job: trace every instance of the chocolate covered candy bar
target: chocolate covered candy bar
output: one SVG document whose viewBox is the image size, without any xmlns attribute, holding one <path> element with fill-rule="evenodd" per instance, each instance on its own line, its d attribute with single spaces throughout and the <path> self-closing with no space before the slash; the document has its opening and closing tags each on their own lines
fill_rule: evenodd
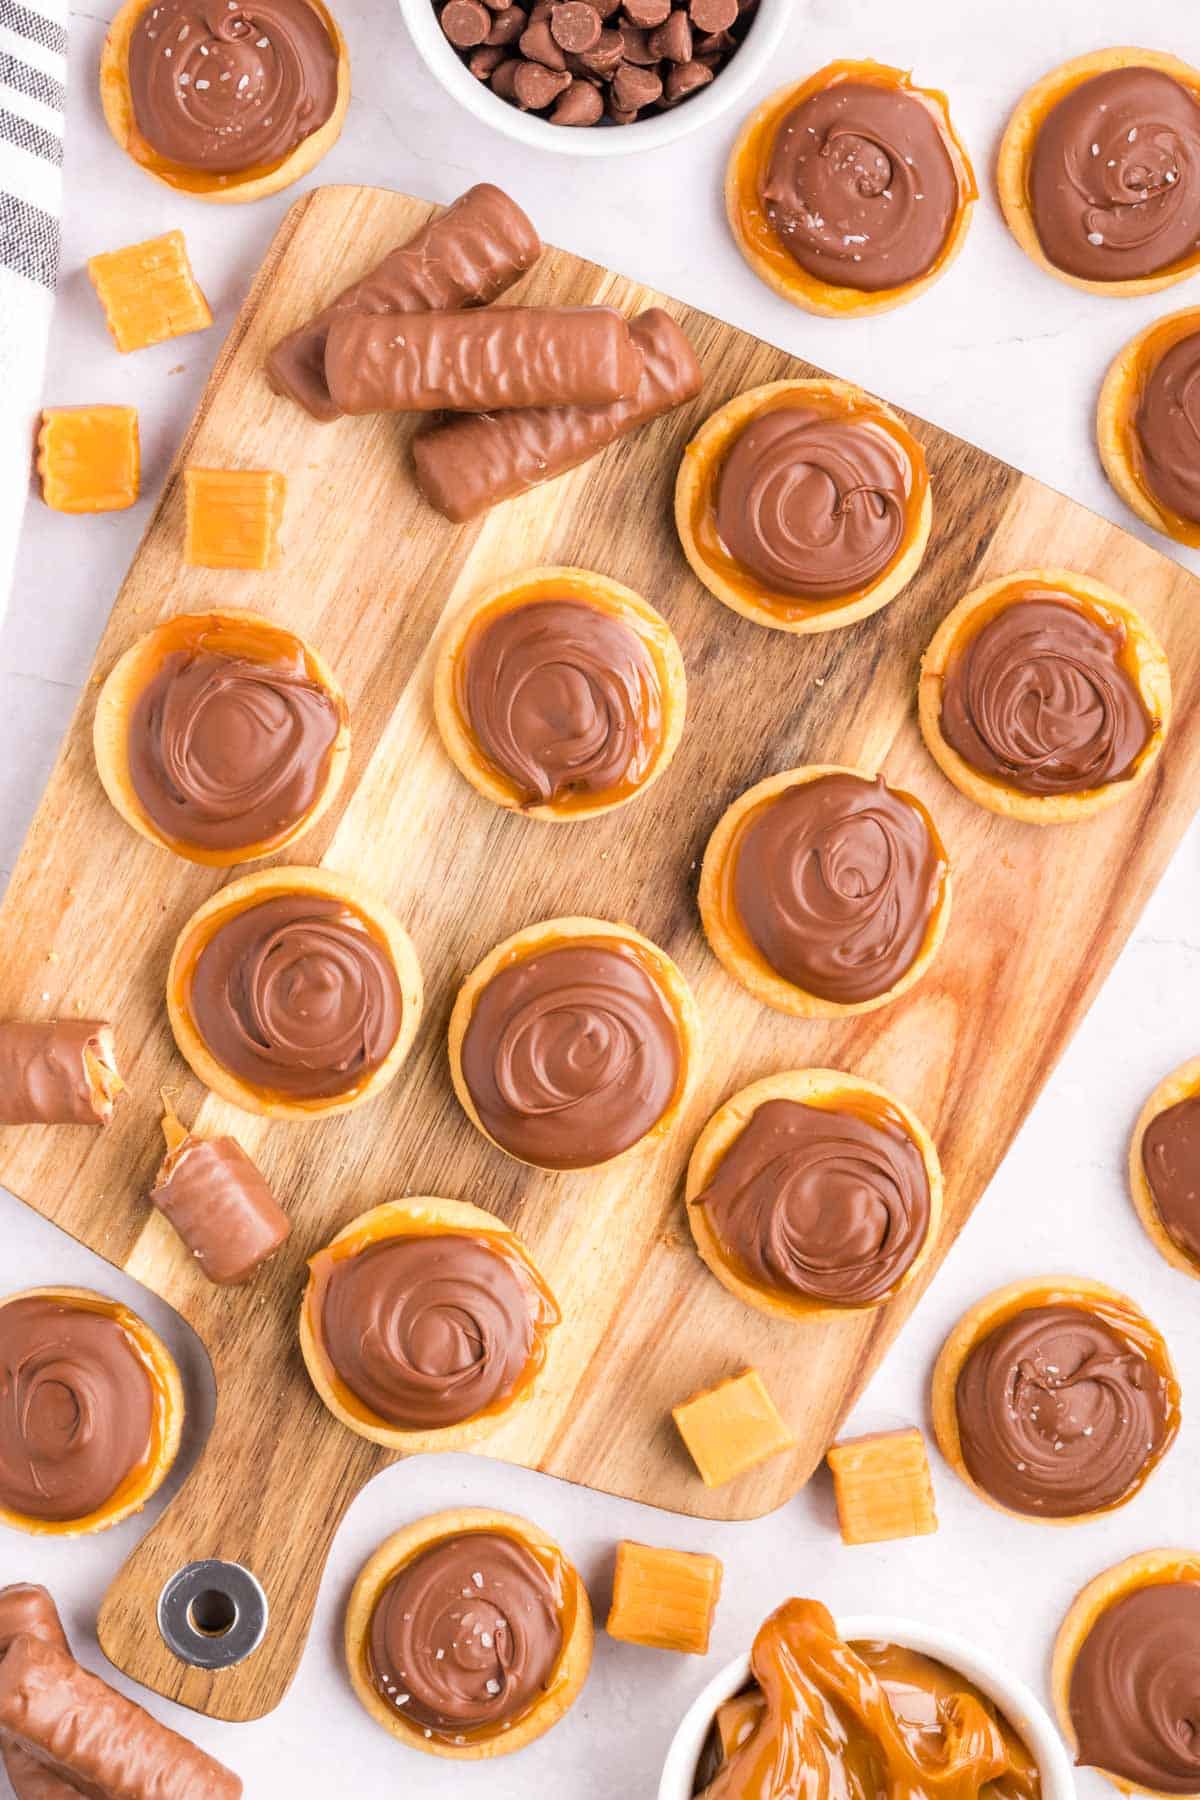
<svg viewBox="0 0 1200 1800">
<path fill-rule="evenodd" d="M 70 1654 L 66 1638 L 54 1601 L 46 1589 L 40 1585 L 21 1583 L 0 1589 L 0 1658 L 6 1652 L 15 1637 L 25 1633 Z M 40 1763 L 26 1749 L 0 1737 L 0 1756 L 12 1787 L 15 1800 L 75 1800 L 80 1791 Z"/>
<path fill-rule="evenodd" d="M 111 1026 L 100 1021 L 63 1019 L 47 1021 L 0 1021 L 0 1124 L 62 1123 L 104 1125 L 112 1116 L 114 1098 L 122 1085 L 116 1067 Z"/>
<path fill-rule="evenodd" d="M 151 1193 L 151 1201 L 170 1221 L 210 1281 L 228 1286 L 246 1281 L 287 1240 L 291 1224 L 256 1165 L 233 1138 L 202 1139 L 186 1132 L 171 1113 L 162 1121 L 169 1145 Z"/>
</svg>

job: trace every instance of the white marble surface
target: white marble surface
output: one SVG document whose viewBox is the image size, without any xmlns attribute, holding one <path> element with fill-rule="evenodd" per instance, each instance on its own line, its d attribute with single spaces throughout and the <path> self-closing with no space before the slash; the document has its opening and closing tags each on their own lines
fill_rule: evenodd
<svg viewBox="0 0 1200 1800">
<path fill-rule="evenodd" d="M 707 1674 L 741 1647 L 784 1590 L 816 1593 L 837 1610 L 887 1610 L 953 1625 L 1003 1653 L 1044 1694 L 1051 1637 L 1075 1588 L 1106 1564 L 1146 1545 L 1194 1541 L 1200 1422 L 1189 1408 L 1179 1446 L 1143 1495 L 1115 1517 L 1064 1533 L 1014 1521 L 985 1509 L 935 1460 L 941 1527 L 937 1537 L 878 1548 L 842 1548 L 824 1476 L 768 1521 L 706 1527 L 469 1458 L 412 1462 L 380 1477 L 353 1507 L 335 1545 L 310 1646 L 290 1696 L 274 1716 L 249 1727 L 219 1726 L 155 1701 L 156 1709 L 243 1772 L 248 1796 L 347 1794 L 503 1800 L 554 1790 L 570 1800 L 651 1794 L 673 1723 Z M 988 191 L 963 257 L 942 284 L 913 307 L 861 325 L 808 320 L 759 287 L 734 252 L 721 221 L 719 175 L 731 132 L 605 166 L 535 156 L 455 114 L 418 63 L 390 0 L 337 0 L 354 62 L 356 93 L 342 140 L 318 173 L 321 180 L 391 184 L 444 201 L 482 176 L 502 182 L 529 208 L 546 238 L 627 270 L 872 388 L 979 442 L 1136 531 L 1105 483 L 1091 447 L 1091 411 L 1102 370 L 1127 335 L 1196 292 L 1130 304 L 1084 297 L 1033 270 L 1006 235 Z M 30 507 L 0 663 L 0 870 L 10 868 L 105 617 L 172 451 L 250 276 L 293 194 L 240 210 L 179 201 L 126 163 L 105 134 L 93 88 L 105 17 L 73 12 L 64 269 L 46 391 L 48 402 L 136 401 L 141 411 L 146 495 L 133 513 L 79 521 Z M 579 1561 L 603 1609 L 613 1541 L 623 1535 L 718 1552 L 729 1572 L 710 1655 L 703 1663 L 598 1640 L 593 1676 L 570 1720 L 522 1756 L 490 1765 L 445 1766 L 401 1751 L 356 1708 L 337 1659 L 341 1610 L 356 1568 L 387 1531 L 429 1509 L 478 1501 L 534 1514 Z M 978 1211 L 858 1410 L 857 1426 L 925 1420 L 928 1371 L 943 1334 L 967 1303 L 999 1281 L 1051 1270 L 1091 1273 L 1126 1285 L 1168 1333 L 1189 1396 L 1200 1393 L 1199 1291 L 1157 1259 L 1126 1199 L 1121 1163 L 1140 1099 L 1167 1069 L 1199 1049 L 1200 943 L 1196 899 L 1200 835 L 1192 830 L 1106 988 Z M 869 54 L 905 64 L 952 96 L 956 119 L 985 178 L 1007 110 L 1030 81 L 1065 57 L 1130 35 L 1127 0 L 795 0 L 795 21 L 773 76 L 781 81 L 836 55 Z M 122 359 L 112 350 L 83 268 L 87 255 L 181 224 L 217 316 L 216 330 Z M 0 1194 L 0 1288 L 50 1280 L 94 1282 L 142 1307 L 184 1355 L 198 1417 L 205 1408 L 205 1358 L 166 1310 Z M 91 1630 L 101 1594 L 142 1526 L 137 1521 L 91 1543 L 65 1546 L 0 1536 L 0 1578 L 47 1581 L 86 1660 L 103 1667 Z M 1195 0 L 1158 0 L 1139 20 L 1149 43 L 1200 59 Z M 1088 1773 L 1079 1782 L 1089 1800 L 1110 1790 Z"/>
</svg>

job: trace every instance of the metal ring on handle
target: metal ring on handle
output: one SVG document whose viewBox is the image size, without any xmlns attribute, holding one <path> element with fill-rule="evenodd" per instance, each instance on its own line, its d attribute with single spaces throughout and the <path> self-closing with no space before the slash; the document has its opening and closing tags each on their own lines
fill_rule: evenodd
<svg viewBox="0 0 1200 1800">
<path fill-rule="evenodd" d="M 160 1632 L 169 1649 L 185 1663 L 201 1669 L 218 1670 L 239 1664 L 259 1646 L 267 1630 L 268 1604 L 264 1590 L 255 1576 L 240 1564 L 216 1560 L 206 1560 L 184 1566 L 167 1581 L 158 1600 L 158 1621 Z"/>
</svg>

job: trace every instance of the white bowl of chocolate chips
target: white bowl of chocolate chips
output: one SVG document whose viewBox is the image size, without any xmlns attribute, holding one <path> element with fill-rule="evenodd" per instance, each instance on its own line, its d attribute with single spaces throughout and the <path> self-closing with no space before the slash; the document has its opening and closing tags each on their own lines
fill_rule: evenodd
<svg viewBox="0 0 1200 1800">
<path fill-rule="evenodd" d="M 657 148 L 711 123 L 733 105 L 769 66 L 794 0 L 399 0 L 403 16 L 424 62 L 450 95 L 483 122 L 535 149 L 602 158 Z"/>
</svg>

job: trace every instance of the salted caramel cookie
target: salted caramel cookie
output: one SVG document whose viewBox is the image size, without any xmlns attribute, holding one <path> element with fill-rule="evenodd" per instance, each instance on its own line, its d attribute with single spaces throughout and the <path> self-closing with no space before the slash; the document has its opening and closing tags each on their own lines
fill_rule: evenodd
<svg viewBox="0 0 1200 1800">
<path fill-rule="evenodd" d="M 578 1170 L 606 1164 L 631 1151 L 658 1145 L 674 1126 L 691 1083 L 701 1034 L 698 1010 L 680 970 L 664 952 L 631 927 L 585 917 L 567 917 L 526 928 L 498 945 L 468 976 L 456 999 L 448 1030 L 451 1071 L 457 1096 L 473 1124 L 509 1155 L 543 1169 Z"/>
<path fill-rule="evenodd" d="M 1060 1727 L 1077 1764 L 1097 1769 L 1123 1791 L 1159 1797 L 1200 1794 L 1200 1743 L 1194 1730 L 1200 1681 L 1200 1553 L 1177 1549 L 1154 1549 L 1135 1554 L 1095 1578 L 1078 1594 L 1060 1628 L 1053 1655 L 1052 1686 Z"/>
<path fill-rule="evenodd" d="M 474 1508 L 437 1513 L 389 1537 L 362 1570 L 352 1590 L 345 1625 L 345 1652 L 352 1685 L 366 1710 L 403 1744 L 438 1757 L 481 1760 L 515 1752 L 544 1734 L 566 1713 L 581 1691 L 592 1659 L 593 1625 L 587 1593 L 580 1576 L 553 1540 L 530 1522 L 507 1513 Z"/>
<path fill-rule="evenodd" d="M 991 580 L 966 595 L 943 620 L 922 660 L 918 715 L 925 743 L 941 769 L 959 790 L 993 812 L 1038 825 L 1079 820 L 1115 804 L 1146 776 L 1162 748 L 1171 715 L 1171 683 L 1165 652 L 1146 621 L 1112 588 L 1072 571 L 1039 568 Z"/>
<path fill-rule="evenodd" d="M 1098 402 L 1096 432 L 1100 457 L 1111 485 L 1131 509 L 1154 529 L 1183 544 L 1200 548 L 1200 306 L 1172 314 L 1146 327 L 1124 347 L 1109 367 Z"/>
<path fill-rule="evenodd" d="M 835 765 L 810 765 L 767 778 L 742 794 L 719 820 L 705 851 L 699 889 L 699 908 L 708 944 L 728 972 L 762 1003 L 798 1016 L 841 1016 L 872 1011 L 907 991 L 925 972 L 944 936 L 950 908 L 950 872 L 946 854 L 925 807 L 913 796 L 890 788 L 881 776 Z"/>
<path fill-rule="evenodd" d="M 413 1041 L 422 1009 L 422 974 L 411 938 L 387 908 L 355 880 L 317 868 L 279 866 L 241 877 L 216 893 L 192 915 L 176 942 L 168 976 L 166 1003 L 177 1046 L 197 1077 L 216 1093 L 248 1111 L 281 1118 L 302 1119 L 347 1110 L 374 1096 L 395 1076 Z"/>
<path fill-rule="evenodd" d="M 0 1523 L 32 1534 L 71 1537 L 102 1531 L 139 1511 L 166 1478 L 178 1451 L 184 1413 L 184 1395 L 176 1364 L 157 1334 L 129 1309 L 85 1288 L 49 1287 L 26 1290 L 0 1299 Z"/>
<path fill-rule="evenodd" d="M 686 678 L 680 650 L 666 621 L 634 591 L 592 571 L 567 567 L 536 568 L 487 589 L 452 623 L 438 662 L 435 680 L 435 714 L 445 748 L 462 775 L 489 801 L 537 819 L 568 822 L 604 813 L 644 792 L 669 764 L 682 733 L 686 708 Z"/>
<path fill-rule="evenodd" d="M 735 1094 L 708 1121 L 693 1150 L 686 1181 L 687 1218 L 700 1255 L 718 1280 L 745 1303 L 773 1316 L 799 1320 L 877 1306 L 906 1286 L 936 1238 L 942 1208 L 942 1175 L 934 1143 L 915 1115 L 885 1090 L 861 1078 L 835 1070 L 811 1069 L 770 1075 Z"/>
<path fill-rule="evenodd" d="M 1128 1298 L 1095 1281 L 1065 1277 L 1019 1282 L 1000 1289 L 969 1310 L 948 1337 L 934 1368 L 932 1397 L 934 1427 L 943 1455 L 964 1481 L 993 1506 L 1029 1518 L 1068 1525 L 1116 1509 L 1137 1494 L 1174 1441 L 1180 1421 L 1180 1391 L 1168 1349 L 1159 1332 Z"/>
<path fill-rule="evenodd" d="M 1154 292 L 1185 278 L 1200 265 L 1200 71 L 1172 55 L 1124 46 L 1083 55 L 1064 64 L 1035 84 L 1018 103 L 1002 138 L 997 167 L 999 198 L 1007 223 L 1026 255 L 1059 279 L 1092 292 L 1124 297 Z"/>
<path fill-rule="evenodd" d="M 1156 1248 L 1173 1267 L 1200 1279 L 1200 1057 L 1183 1064 L 1159 1084 L 1147 1100 L 1135 1126 L 1130 1150 L 1129 1175 L 1132 1196 L 1140 1219 Z"/>
<path fill-rule="evenodd" d="M 849 383 L 824 379 L 773 382 L 736 396 L 709 419 L 685 450 L 676 484 L 675 519 L 682 547 L 697 578 L 723 603 L 759 624 L 799 634 L 838 629 L 881 609 L 903 589 L 921 564 L 933 516 L 924 450 L 893 411 Z"/>
<path fill-rule="evenodd" d="M 277 192 L 309 172 L 338 139 L 350 97 L 349 59 L 343 37 L 323 0 L 219 0 L 208 8 L 192 0 L 125 0 L 109 26 L 101 58 L 100 95 L 106 122 L 118 145 L 151 176 L 196 198 L 221 203 L 249 202 Z"/>
<path fill-rule="evenodd" d="M 915 86 L 907 72 L 870 60 L 833 62 L 802 82 L 781 87 L 754 111 L 737 138 L 725 178 L 726 209 L 735 240 L 754 273 L 784 299 L 813 313 L 846 317 L 882 312 L 914 299 L 947 269 L 963 245 L 978 192 L 970 161 L 951 123 L 945 95 Z"/>
<path fill-rule="evenodd" d="M 102 687 L 94 717 L 93 742 L 100 780 L 117 811 L 140 835 L 192 861 L 221 867 L 255 859 L 285 848 L 315 824 L 336 797 L 351 753 L 348 714 L 340 686 L 317 652 L 292 633 L 251 612 L 225 610 L 174 616 L 145 636 L 119 659 Z"/>
<path fill-rule="evenodd" d="M 357 1434 L 406 1453 L 461 1448 L 478 1440 L 529 1398 L 546 1359 L 549 1335 L 561 1318 L 556 1302 L 520 1240 L 494 1215 L 464 1201 L 422 1197 L 385 1203 L 358 1217 L 309 1261 L 309 1279 L 300 1314 L 300 1345 L 311 1379 L 328 1409 Z"/>
</svg>

